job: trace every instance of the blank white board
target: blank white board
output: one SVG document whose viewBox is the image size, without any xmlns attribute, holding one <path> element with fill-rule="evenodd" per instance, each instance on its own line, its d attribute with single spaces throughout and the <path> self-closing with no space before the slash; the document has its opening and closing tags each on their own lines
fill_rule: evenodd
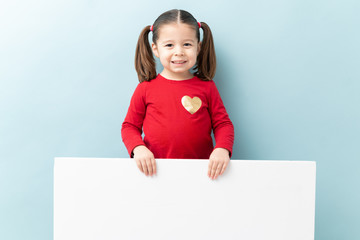
<svg viewBox="0 0 360 240">
<path fill-rule="evenodd" d="M 309 240 L 314 238 L 315 192 L 316 166 L 315 162 L 305 161 L 275 161 L 231 160 L 225 173 L 216 180 L 212 180 L 207 177 L 208 160 L 191 160 L 157 159 L 157 176 L 146 176 L 139 171 L 133 159 L 107 158 L 55 158 L 54 173 L 54 240 L 77 240 L 81 239 L 92 240 L 203 240 L 236 240 L 240 239 L 251 240 Z"/>
</svg>

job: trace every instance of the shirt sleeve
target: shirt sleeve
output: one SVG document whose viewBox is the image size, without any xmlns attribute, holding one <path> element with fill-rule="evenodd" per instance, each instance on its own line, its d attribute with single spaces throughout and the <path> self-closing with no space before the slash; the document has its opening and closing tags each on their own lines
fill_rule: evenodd
<svg viewBox="0 0 360 240">
<path fill-rule="evenodd" d="M 131 99 L 127 114 L 124 121 L 122 125 L 121 131 L 122 139 L 128 152 L 130 157 L 134 156 L 132 152 L 135 147 L 141 145 L 145 145 L 142 138 L 142 128 L 146 110 L 145 87 L 145 83 L 140 83 L 135 90 Z"/>
<path fill-rule="evenodd" d="M 234 139 L 234 128 L 226 110 L 215 83 L 212 80 L 210 86 L 209 110 L 211 118 L 214 135 L 216 144 L 215 143 L 215 148 L 223 148 L 227 149 L 230 153 L 231 158 L 232 154 Z"/>
</svg>

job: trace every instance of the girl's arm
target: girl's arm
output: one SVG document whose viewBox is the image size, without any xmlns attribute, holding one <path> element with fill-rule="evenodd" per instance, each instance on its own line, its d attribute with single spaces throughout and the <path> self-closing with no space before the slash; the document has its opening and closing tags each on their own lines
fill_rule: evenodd
<svg viewBox="0 0 360 240">
<path fill-rule="evenodd" d="M 123 141 L 129 153 L 130 157 L 134 157 L 136 163 L 140 171 L 142 171 L 146 176 L 156 174 L 156 164 L 155 159 L 153 154 L 145 145 L 142 139 L 142 128 L 145 115 L 146 111 L 146 106 L 145 89 L 146 83 L 142 83 L 144 84 L 139 84 L 135 90 L 130 102 L 130 105 L 126 116 L 124 121 L 122 125 L 121 133 Z"/>
<path fill-rule="evenodd" d="M 142 138 L 142 128 L 143 122 L 145 115 L 146 110 L 145 93 L 145 84 L 139 84 L 135 90 L 131 99 L 127 114 L 123 123 L 122 122 L 122 127 L 121 131 L 122 139 L 128 151 L 130 157 L 133 157 L 133 151 L 135 147 L 141 145 L 145 145 Z"/>
<path fill-rule="evenodd" d="M 214 135 L 216 144 L 214 149 L 209 158 L 208 175 L 211 179 L 215 179 L 224 172 L 228 165 L 231 158 L 234 139 L 234 128 L 232 123 L 227 113 L 222 100 L 214 82 L 211 82 L 211 87 L 209 101 L 209 110 L 211 118 Z"/>
</svg>

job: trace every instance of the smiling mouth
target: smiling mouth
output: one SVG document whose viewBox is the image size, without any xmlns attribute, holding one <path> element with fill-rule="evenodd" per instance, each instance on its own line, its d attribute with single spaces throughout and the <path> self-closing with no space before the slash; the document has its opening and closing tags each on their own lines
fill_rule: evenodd
<svg viewBox="0 0 360 240">
<path fill-rule="evenodd" d="M 185 61 L 171 61 L 171 63 L 176 64 L 183 64 L 187 62 Z"/>
</svg>

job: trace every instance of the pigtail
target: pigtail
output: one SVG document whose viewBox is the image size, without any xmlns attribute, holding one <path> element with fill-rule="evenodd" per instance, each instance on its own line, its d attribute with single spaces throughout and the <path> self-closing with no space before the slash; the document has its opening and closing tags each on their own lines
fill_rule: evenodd
<svg viewBox="0 0 360 240">
<path fill-rule="evenodd" d="M 196 70 L 195 75 L 204 80 L 211 80 L 214 78 L 216 70 L 216 57 L 214 44 L 212 34 L 210 28 L 206 23 L 202 22 L 201 23 L 201 27 L 203 30 L 203 40 L 201 44 L 201 49 L 197 57 L 197 65 L 195 69 Z"/>
<path fill-rule="evenodd" d="M 146 26 L 141 32 L 137 43 L 135 57 L 135 68 L 138 75 L 139 81 L 139 82 L 148 81 L 152 79 L 156 78 L 156 68 L 155 61 L 153 55 L 152 50 L 149 43 L 148 37 L 150 30 L 150 26 Z"/>
</svg>

